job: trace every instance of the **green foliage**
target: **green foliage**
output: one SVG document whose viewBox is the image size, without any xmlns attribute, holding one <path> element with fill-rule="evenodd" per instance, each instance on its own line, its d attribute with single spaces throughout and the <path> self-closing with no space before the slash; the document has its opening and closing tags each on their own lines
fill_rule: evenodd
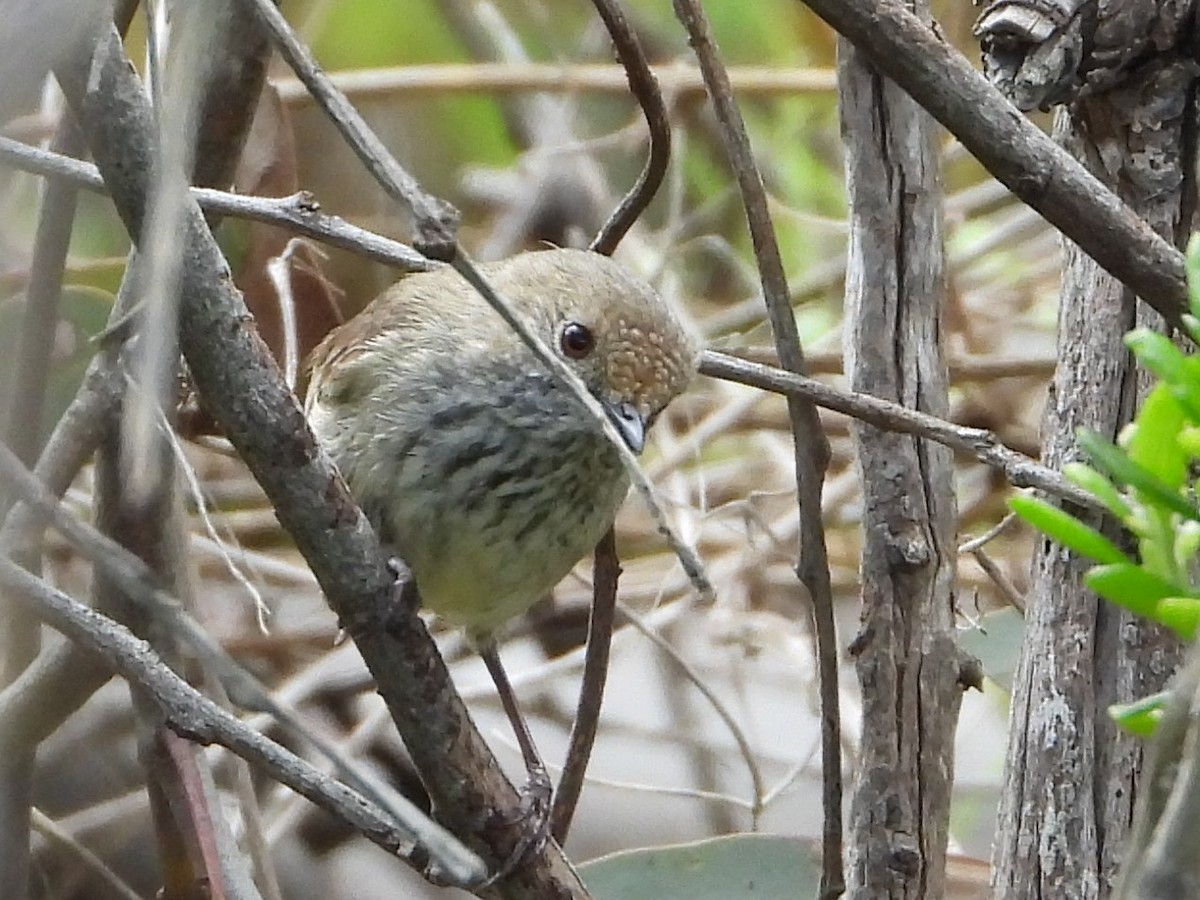
<svg viewBox="0 0 1200 900">
<path fill-rule="evenodd" d="M 815 852 L 794 838 L 754 834 L 741 834 L 684 844 L 620 852 L 591 862 L 579 868 L 591 895 L 600 900 L 684 900 L 730 900 L 734 898 L 755 898 L 759 900 L 782 900 L 815 895 L 820 882 L 820 865 Z"/>
<path fill-rule="evenodd" d="M 1149 737 L 1153 735 L 1169 696 L 1168 692 L 1161 692 L 1131 703 L 1115 705 L 1109 708 L 1109 715 L 1122 727 L 1133 734 L 1143 737 Z"/>
<path fill-rule="evenodd" d="M 1200 357 L 1187 356 L 1166 336 L 1139 328 L 1126 336 L 1125 342 L 1139 363 L 1158 378 L 1136 417 L 1115 443 L 1092 431 L 1081 431 L 1077 439 L 1093 465 L 1073 464 L 1064 468 L 1065 476 L 1092 495 L 1133 537 L 1137 552 L 1135 561 L 1083 519 L 1037 498 L 1022 496 L 1012 498 L 1011 506 L 1021 517 L 1068 548 L 1099 563 L 1084 575 L 1084 583 L 1103 598 L 1169 628 L 1185 640 L 1192 640 L 1200 623 L 1200 566 L 1196 565 L 1200 541 L 1200 508 L 1197 504 L 1196 473 L 1200 472 Z M 1114 720 L 1137 734 L 1151 733 L 1160 713 L 1161 697 L 1111 709 Z M 1190 316 L 1186 317 L 1192 338 L 1200 343 L 1200 241 L 1193 239 L 1188 254 Z"/>
</svg>

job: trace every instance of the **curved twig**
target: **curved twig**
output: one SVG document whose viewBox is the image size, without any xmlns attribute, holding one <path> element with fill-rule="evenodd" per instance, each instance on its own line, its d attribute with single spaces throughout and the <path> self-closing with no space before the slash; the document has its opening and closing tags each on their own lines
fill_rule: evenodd
<svg viewBox="0 0 1200 900">
<path fill-rule="evenodd" d="M 591 242 L 590 250 L 610 256 L 616 246 L 653 198 L 665 177 L 671 150 L 671 136 L 668 113 L 656 77 L 651 69 L 636 33 L 616 0 L 592 0 L 598 13 L 606 25 L 621 63 L 625 68 L 631 90 L 638 101 L 646 118 L 650 136 L 650 152 L 646 163 L 636 182 Z"/>
</svg>

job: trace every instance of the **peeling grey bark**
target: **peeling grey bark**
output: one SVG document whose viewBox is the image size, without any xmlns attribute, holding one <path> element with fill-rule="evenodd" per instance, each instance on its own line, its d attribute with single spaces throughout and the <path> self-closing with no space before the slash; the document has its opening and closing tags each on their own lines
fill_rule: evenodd
<svg viewBox="0 0 1200 900">
<path fill-rule="evenodd" d="M 1021 110 L 1047 109 L 1056 104 L 1072 102 L 1122 84 L 1129 69 L 1150 57 L 1174 51 L 1190 21 L 1192 0 L 1116 0 L 1102 4 L 1090 0 L 990 0 L 977 21 L 974 30 L 982 45 L 985 73 Z"/>
<path fill-rule="evenodd" d="M 960 653 L 953 639 L 956 508 L 950 454 L 944 447 L 860 424 L 854 428 L 864 489 L 861 629 L 852 646 L 863 697 L 863 731 L 858 774 L 851 799 L 847 895 L 854 898 L 940 898 L 944 896 L 945 852 L 953 771 L 953 739 L 961 696 Z M 895 84 L 879 75 L 851 44 L 839 43 L 839 81 L 851 224 L 847 293 L 845 351 L 852 388 L 938 415 L 947 414 L 947 376 L 939 342 L 939 320 L 945 295 L 941 177 L 932 119 Z M 917 2 L 914 10 L 927 16 L 925 3 Z"/>
<path fill-rule="evenodd" d="M 1179 660 L 1175 640 L 1098 599 L 1079 584 L 1087 564 L 1047 540 L 1036 548 L 1027 613 L 1025 642 L 1013 689 L 1009 746 L 994 859 L 994 897 L 1000 900 L 1065 897 L 1102 900 L 1111 896 L 1140 786 L 1143 743 L 1115 729 L 1106 708 L 1160 690 Z M 1067 100 L 1073 104 L 1058 111 L 1055 136 L 1163 236 L 1182 247 L 1192 225 L 1196 63 L 1174 52 L 1191 3 L 1127 1 L 1104 4 L 1069 2 L 1053 4 L 1070 12 L 1047 33 L 1031 29 L 1020 36 L 1016 22 L 1031 23 L 1052 4 L 1000 2 L 990 4 L 979 20 L 989 74 L 1025 108 Z M 1044 461 L 1055 469 L 1078 457 L 1075 430 L 1086 426 L 1112 438 L 1131 417 L 1143 387 L 1120 338 L 1137 323 L 1161 327 L 1161 320 L 1075 246 L 1068 243 L 1059 318 L 1059 363 L 1046 413 Z"/>
</svg>

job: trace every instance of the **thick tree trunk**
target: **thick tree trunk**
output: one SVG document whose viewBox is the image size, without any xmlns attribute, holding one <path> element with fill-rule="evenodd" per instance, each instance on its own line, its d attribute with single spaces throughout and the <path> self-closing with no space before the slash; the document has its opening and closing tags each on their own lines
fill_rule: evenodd
<svg viewBox="0 0 1200 900">
<path fill-rule="evenodd" d="M 1013 687 L 1008 763 L 1003 786 L 994 864 L 994 896 L 999 900 L 1060 897 L 1101 900 L 1112 893 L 1139 788 L 1143 743 L 1117 730 L 1106 708 L 1160 690 L 1176 664 L 1179 650 L 1170 636 L 1095 598 L 1078 580 L 1088 564 L 1047 540 L 1036 551 L 1027 611 L 1025 644 Z M 1108 3 L 1097 17 L 1076 13 L 1045 36 L 1031 36 L 1022 53 L 1014 53 L 1010 34 L 997 41 L 1017 6 L 993 4 L 980 19 L 989 73 L 1025 106 L 1074 100 L 1057 114 L 1056 137 L 1162 235 L 1182 246 L 1191 227 L 1196 65 L 1168 51 L 1190 13 L 1189 4 Z M 1059 319 L 1059 363 L 1046 413 L 1044 461 L 1056 469 L 1078 457 L 1075 430 L 1084 426 L 1112 438 L 1131 417 L 1139 397 L 1139 378 L 1120 339 L 1136 323 L 1162 325 L 1157 315 L 1138 308 L 1135 297 L 1075 247 L 1068 244 Z"/>
<path fill-rule="evenodd" d="M 944 447 L 859 424 L 855 429 L 864 490 L 861 629 L 852 646 L 863 696 L 863 726 L 859 769 L 851 801 L 847 895 L 856 898 L 941 898 L 944 894 L 945 856 L 953 767 L 953 740 L 961 696 L 959 652 L 952 637 L 956 516 L 951 455 Z M 940 170 L 932 120 L 894 84 L 878 74 L 847 41 L 839 44 L 839 79 L 851 221 L 845 348 L 852 388 L 939 415 L 947 413 L 947 376 L 939 342 L 939 319 L 945 295 Z"/>
</svg>

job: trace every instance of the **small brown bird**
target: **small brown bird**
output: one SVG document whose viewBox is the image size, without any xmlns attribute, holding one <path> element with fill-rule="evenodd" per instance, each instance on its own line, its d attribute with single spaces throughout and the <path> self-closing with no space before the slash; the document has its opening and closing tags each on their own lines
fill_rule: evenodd
<svg viewBox="0 0 1200 900">
<path fill-rule="evenodd" d="M 546 840 L 551 785 L 501 667 L 493 638 L 497 628 L 547 594 L 607 532 L 630 484 L 617 451 L 578 397 L 557 379 L 467 281 L 449 267 L 405 277 L 349 322 L 333 331 L 311 354 L 306 404 L 308 418 L 379 534 L 411 568 L 423 603 L 451 623 L 465 628 L 487 664 L 519 742 L 530 779 L 522 792 L 523 837 L 492 879 L 503 877 Z M 559 249 L 522 254 L 480 269 L 531 328 L 579 375 L 633 452 L 639 453 L 655 417 L 683 390 L 696 371 L 700 344 L 686 321 L 649 286 L 603 255 Z"/>
<path fill-rule="evenodd" d="M 332 332 L 310 355 L 306 408 L 310 422 L 383 539 L 411 568 L 425 605 L 484 646 L 498 627 L 546 595 L 595 544 L 610 526 L 629 484 L 615 449 L 579 401 L 536 358 L 519 337 L 462 277 L 448 267 L 404 277 L 353 319 Z M 642 450 L 647 430 L 664 407 L 685 388 L 696 369 L 700 344 L 686 321 L 649 286 L 607 257 L 584 251 L 557 249 L 522 254 L 480 269 L 534 330 L 583 380 L 635 454 Z"/>
</svg>

